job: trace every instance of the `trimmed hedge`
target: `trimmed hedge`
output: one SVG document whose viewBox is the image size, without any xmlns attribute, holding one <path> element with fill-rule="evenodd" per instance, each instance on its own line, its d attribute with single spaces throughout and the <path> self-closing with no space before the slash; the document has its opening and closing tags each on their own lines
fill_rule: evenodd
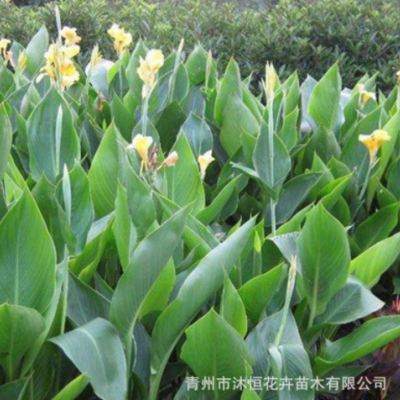
<svg viewBox="0 0 400 400">
<path fill-rule="evenodd" d="M 384 90 L 393 85 L 395 72 L 400 68 L 400 0 L 283 0 L 278 5 L 266 7 L 260 11 L 251 8 L 243 9 L 235 5 L 207 0 L 195 0 L 181 1 L 167 0 L 152 4 L 135 0 L 122 1 L 86 0 L 64 0 L 59 3 L 63 24 L 76 27 L 82 37 L 83 55 L 98 42 L 106 58 L 112 54 L 112 44 L 106 33 L 111 22 L 117 22 L 129 30 L 134 36 L 134 40 L 142 36 L 150 46 L 155 44 L 167 51 L 177 47 L 182 37 L 188 49 L 200 41 L 206 49 L 212 48 L 223 69 L 233 53 L 244 74 L 254 73 L 258 77 L 263 74 L 266 61 L 272 61 L 285 77 L 297 68 L 303 79 L 306 71 L 317 79 L 338 59 L 345 79 L 344 85 L 353 85 L 363 74 L 377 72 L 379 85 Z M 29 37 L 43 24 L 55 35 L 54 2 L 41 7 L 27 7 L 19 8 L 6 1 L 0 0 L 0 36 L 14 39 L 25 45 Z"/>
</svg>

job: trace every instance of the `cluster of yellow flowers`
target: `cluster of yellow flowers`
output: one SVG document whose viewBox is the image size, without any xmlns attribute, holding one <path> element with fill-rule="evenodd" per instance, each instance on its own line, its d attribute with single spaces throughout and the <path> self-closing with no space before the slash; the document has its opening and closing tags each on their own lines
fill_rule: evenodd
<svg viewBox="0 0 400 400">
<path fill-rule="evenodd" d="M 140 78 L 144 83 L 142 93 L 143 98 L 148 98 L 155 86 L 157 74 L 158 72 L 164 64 L 164 56 L 161 50 L 157 50 L 153 49 L 148 52 L 145 59 L 141 58 L 140 61 L 140 67 L 136 70 Z"/>
<path fill-rule="evenodd" d="M 128 150 L 132 149 L 136 150 L 140 157 L 142 161 L 141 168 L 141 172 L 143 169 L 148 170 L 149 166 L 149 159 L 148 154 L 151 147 L 153 143 L 153 138 L 148 136 L 144 136 L 141 134 L 137 134 L 134 138 L 132 142 L 127 148 Z M 216 159 L 212 156 L 212 152 L 211 150 L 198 157 L 198 163 L 199 163 L 201 179 L 203 180 L 205 176 L 208 166 Z M 168 156 L 159 167 L 158 170 L 164 167 L 170 167 L 175 165 L 179 161 L 179 156 L 177 152 L 173 150 Z"/>
<path fill-rule="evenodd" d="M 382 147 L 383 142 L 390 141 L 391 138 L 387 131 L 381 130 L 375 130 L 372 134 L 368 135 L 359 135 L 359 141 L 364 144 L 367 148 L 369 152 L 370 158 L 370 164 L 374 164 L 378 150 Z"/>
<path fill-rule="evenodd" d="M 9 45 L 11 44 L 11 41 L 7 39 L 4 38 L 0 40 L 0 53 L 4 60 L 6 64 L 9 62 L 14 69 L 18 68 L 21 72 L 26 68 L 27 58 L 25 51 L 20 52 L 18 58 L 18 63 L 17 67 L 14 63 L 13 54 L 11 50 L 7 50 Z"/>
<path fill-rule="evenodd" d="M 108 30 L 108 34 L 114 39 L 114 47 L 118 55 L 121 56 L 132 42 L 132 36 L 130 33 L 126 33 L 124 29 L 119 27 L 117 24 L 113 24 L 111 28 Z"/>
<path fill-rule="evenodd" d="M 52 81 L 58 80 L 62 88 L 70 87 L 79 80 L 79 73 L 72 59 L 80 52 L 80 48 L 77 44 L 82 40 L 76 33 L 76 28 L 64 27 L 60 33 L 62 38 L 64 38 L 64 45 L 60 45 L 59 43 L 55 43 L 51 44 L 48 50 L 45 54 L 46 64 L 42 69 L 42 73 L 39 77 L 39 81 L 43 75 L 48 75 Z"/>
</svg>

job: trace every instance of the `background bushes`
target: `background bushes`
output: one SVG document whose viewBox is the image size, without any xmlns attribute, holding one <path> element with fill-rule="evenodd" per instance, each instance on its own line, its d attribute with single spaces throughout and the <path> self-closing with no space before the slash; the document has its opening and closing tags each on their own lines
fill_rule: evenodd
<svg viewBox="0 0 400 400">
<path fill-rule="evenodd" d="M 63 24 L 77 27 L 82 38 L 83 56 L 98 41 L 105 57 L 114 57 L 111 41 L 105 32 L 112 21 L 119 23 L 128 29 L 137 38 L 142 36 L 148 43 L 169 51 L 178 46 L 182 37 L 188 50 L 199 41 L 207 49 L 212 48 L 223 69 L 232 54 L 238 62 L 244 74 L 262 75 L 266 60 L 272 61 L 285 77 L 297 68 L 302 78 L 308 73 L 318 79 L 338 59 L 346 85 L 353 85 L 363 74 L 377 72 L 379 85 L 384 91 L 393 84 L 395 72 L 400 68 L 400 0 L 285 0 L 280 2 L 251 0 L 244 3 L 253 7 L 239 7 L 236 1 L 231 3 L 208 0 L 190 0 L 186 1 L 166 0 L 151 3 L 134 0 L 116 1 L 94 0 L 64 0 L 59 3 Z M 55 34 L 54 3 L 50 2 L 41 7 L 17 7 L 8 1 L 0 0 L 0 36 L 10 37 L 25 45 L 29 37 L 44 23 Z"/>
</svg>

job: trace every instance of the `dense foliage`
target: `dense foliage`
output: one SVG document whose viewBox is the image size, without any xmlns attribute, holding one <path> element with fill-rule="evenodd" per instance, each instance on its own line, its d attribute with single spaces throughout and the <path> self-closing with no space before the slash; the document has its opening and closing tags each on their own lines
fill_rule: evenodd
<svg viewBox="0 0 400 400">
<path fill-rule="evenodd" d="M 89 51 L 98 41 L 106 57 L 111 57 L 112 45 L 103 28 L 112 21 L 119 23 L 132 32 L 135 40 L 141 37 L 150 45 L 159 47 L 168 52 L 172 51 L 181 38 L 185 39 L 187 53 L 200 41 L 207 50 L 211 49 L 218 61 L 222 72 L 233 54 L 239 64 L 244 77 L 254 72 L 258 79 L 262 76 L 266 61 L 273 61 L 283 77 L 287 77 L 296 70 L 304 80 L 308 73 L 318 80 L 332 64 L 339 60 L 345 86 L 352 86 L 366 73 L 378 73 L 379 86 L 385 91 L 390 89 L 394 81 L 393 77 L 400 65 L 400 25 L 400 0 L 281 0 L 278 6 L 261 9 L 243 9 L 232 4 L 209 0 L 187 0 L 183 2 L 168 0 L 152 4 L 135 0 L 114 1 L 98 0 L 68 0 L 60 2 L 61 15 L 66 24 L 77 27 L 83 36 L 82 53 Z M 54 2 L 44 7 L 16 7 L 6 0 L 0 0 L 0 36 L 13 38 L 25 46 L 31 37 L 44 23 L 54 35 L 56 30 L 53 16 Z"/>
<path fill-rule="evenodd" d="M 89 65 L 76 63 L 81 32 L 65 27 L 51 44 L 47 29 L 41 28 L 25 49 L 19 43 L 0 42 L 0 399 L 28 400 L 237 399 L 246 400 L 269 399 L 309 400 L 341 392 L 345 379 L 386 377 L 387 387 L 367 392 L 381 400 L 398 390 L 400 311 L 398 302 L 391 303 L 398 287 L 400 180 L 400 93 L 396 85 L 388 96 L 376 92 L 375 76 L 364 76 L 352 90 L 343 88 L 337 62 L 317 81 L 310 76 L 301 84 L 296 73 L 281 81 L 270 63 L 258 92 L 253 95 L 236 62 L 231 59 L 223 75 L 219 75 L 216 60 L 199 45 L 185 58 L 181 45 L 167 57 L 139 41 L 131 54 L 132 35 L 114 25 L 108 31 L 115 48 L 112 61 L 102 58 L 98 48 L 93 49 Z M 274 378 L 277 383 L 296 379 L 337 381 L 339 386 L 308 386 L 299 392 L 282 385 L 278 391 L 248 384 L 249 377 Z M 242 386 L 189 391 L 186 378 L 242 379 Z M 348 390 L 349 398 L 361 399 L 358 381 Z"/>
</svg>

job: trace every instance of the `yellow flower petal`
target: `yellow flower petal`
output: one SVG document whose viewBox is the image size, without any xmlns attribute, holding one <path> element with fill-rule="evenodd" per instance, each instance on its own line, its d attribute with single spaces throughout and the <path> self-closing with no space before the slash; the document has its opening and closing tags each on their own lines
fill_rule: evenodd
<svg viewBox="0 0 400 400">
<path fill-rule="evenodd" d="M 208 167 L 215 159 L 212 155 L 212 150 L 208 151 L 204 154 L 199 156 L 198 159 L 199 167 L 200 165 L 201 178 L 204 179 L 206 171 Z"/>
</svg>

